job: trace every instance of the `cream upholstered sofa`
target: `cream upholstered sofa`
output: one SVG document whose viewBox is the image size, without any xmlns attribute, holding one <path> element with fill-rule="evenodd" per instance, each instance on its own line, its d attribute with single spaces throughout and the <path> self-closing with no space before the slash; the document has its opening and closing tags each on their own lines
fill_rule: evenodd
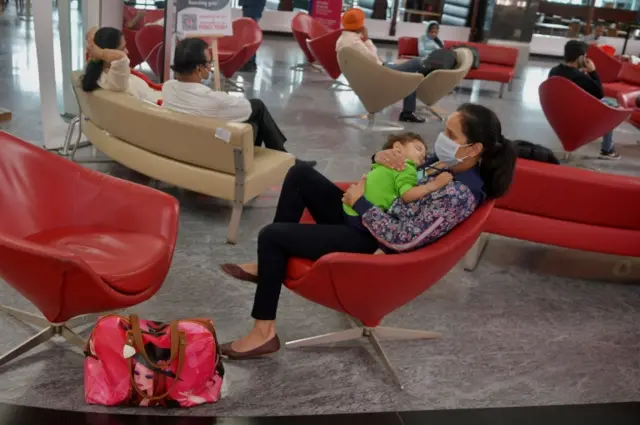
<svg viewBox="0 0 640 425">
<path fill-rule="evenodd" d="M 232 201 L 233 207 L 227 237 L 228 243 L 235 243 L 243 207 L 247 202 L 263 193 L 271 187 L 280 184 L 295 160 L 291 154 L 253 146 L 253 130 L 250 124 L 228 122 L 206 117 L 193 116 L 166 110 L 150 103 L 138 100 L 128 94 L 102 90 L 86 93 L 80 87 L 81 73 L 74 73 L 74 90 L 80 107 L 82 132 L 95 147 L 115 161 L 152 178 L 199 193 Z"/>
<path fill-rule="evenodd" d="M 455 50 L 457 57 L 456 68 L 449 70 L 436 70 L 429 73 L 420 84 L 416 90 L 418 99 L 425 104 L 428 110 L 439 119 L 444 119 L 431 107 L 441 99 L 451 93 L 465 77 L 471 68 L 473 61 L 473 54 L 471 50 L 467 48 L 461 47 Z"/>
</svg>

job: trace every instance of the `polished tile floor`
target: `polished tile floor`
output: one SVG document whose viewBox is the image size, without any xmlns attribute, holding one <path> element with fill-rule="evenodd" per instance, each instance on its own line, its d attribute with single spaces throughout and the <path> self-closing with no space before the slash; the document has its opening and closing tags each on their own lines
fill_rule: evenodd
<svg viewBox="0 0 640 425">
<path fill-rule="evenodd" d="M 559 249 L 496 237 L 489 245 L 481 265 L 471 274 L 456 266 L 438 285 L 388 317 L 387 325 L 440 331 L 445 337 L 433 342 L 383 343 L 406 386 L 405 392 L 397 390 L 367 345 L 356 343 L 313 349 L 285 350 L 272 357 L 244 363 L 228 362 L 224 398 L 217 404 L 169 414 L 240 416 L 292 415 L 621 402 L 637 400 L 640 378 L 638 317 L 640 305 L 640 263 L 629 258 L 628 274 L 613 273 L 623 259 Z M 212 316 L 223 341 L 247 332 L 254 287 L 228 279 L 219 271 L 219 263 L 253 260 L 257 233 L 273 216 L 277 191 L 258 198 L 243 216 L 239 245 L 230 246 L 223 244 L 230 209 L 224 202 L 157 184 L 181 201 L 180 235 L 172 269 L 162 289 L 151 300 L 131 310 L 147 318 L 167 320 L 189 316 Z M 329 91 L 331 81 L 321 73 L 291 71 L 288 67 L 303 60 L 298 47 L 289 38 L 267 36 L 259 52 L 259 71 L 244 77 L 252 84 L 245 94 L 263 99 L 289 138 L 288 147 L 296 156 L 319 160 L 318 169 L 334 180 L 356 179 L 368 168 L 371 155 L 383 144 L 383 134 L 368 135 L 338 120 L 335 116 L 362 112 L 354 93 Z M 24 405 L 97 412 L 143 413 L 150 411 L 85 406 L 83 399 L 83 368 L 79 355 L 53 343 L 0 369 L 0 401 Z M 0 18 L 0 108 L 13 109 L 14 119 L 0 127 L 37 144 L 41 138 L 37 80 L 34 76 L 33 36 L 28 24 L 6 15 Z M 502 119 L 505 137 L 529 140 L 559 150 L 559 144 L 539 108 L 537 89 L 553 62 L 533 59 L 504 99 L 497 99 L 497 84 L 465 82 L 461 91 L 443 100 L 439 106 L 449 112 L 462 102 L 475 101 L 493 108 Z M 350 324 L 344 317 L 284 291 L 278 320 L 280 337 L 289 340 L 344 329 Z M 608 162 L 591 159 L 598 150 L 598 143 L 584 147 L 571 165 L 630 175 L 640 175 L 640 150 L 637 131 L 625 123 L 614 133 L 623 161 Z M 0 353 L 32 335 L 34 331 L 0 315 Z M 10 287 L 0 286 L 1 303 L 30 310 L 34 309 Z M 433 141 L 443 124 L 435 120 L 407 127 Z M 101 170 L 144 183 L 149 181 L 119 166 L 107 166 Z M 380 46 L 387 59 L 393 58 L 393 46 Z M 397 104 L 385 114 L 394 119 L 400 111 Z"/>
</svg>

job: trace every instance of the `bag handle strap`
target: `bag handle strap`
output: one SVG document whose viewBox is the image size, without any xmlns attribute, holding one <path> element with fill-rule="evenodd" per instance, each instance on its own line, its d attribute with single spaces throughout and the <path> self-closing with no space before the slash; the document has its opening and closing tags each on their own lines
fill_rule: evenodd
<svg viewBox="0 0 640 425">
<path fill-rule="evenodd" d="M 148 362 L 148 364 L 157 368 L 163 368 L 160 364 L 156 363 L 151 360 L 146 352 L 142 335 L 139 318 L 136 314 L 132 314 L 129 318 L 131 325 L 131 329 L 130 333 L 137 352 Z M 171 321 L 170 324 L 171 352 L 170 357 L 167 363 L 172 364 L 178 354 L 181 337 L 178 327 L 178 321 Z"/>
<path fill-rule="evenodd" d="M 158 395 L 149 397 L 142 393 L 135 382 L 132 357 L 128 359 L 131 385 L 141 398 L 151 401 L 160 400 L 166 398 L 170 393 L 180 378 L 184 363 L 186 344 L 185 334 L 182 331 L 178 337 L 177 359 L 178 363 L 175 377 L 172 383 L 165 393 Z"/>
</svg>

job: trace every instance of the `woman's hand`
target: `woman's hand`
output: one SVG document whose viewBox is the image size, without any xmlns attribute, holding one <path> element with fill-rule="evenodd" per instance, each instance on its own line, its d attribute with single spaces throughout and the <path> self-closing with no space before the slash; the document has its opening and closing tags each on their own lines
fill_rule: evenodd
<svg viewBox="0 0 640 425">
<path fill-rule="evenodd" d="M 393 149 L 389 149 L 387 150 L 381 151 L 375 154 L 374 159 L 375 163 L 382 165 L 395 170 L 400 171 L 405 168 L 405 161 L 403 155 L 399 152 Z"/>
<path fill-rule="evenodd" d="M 366 175 L 363 175 L 361 179 L 356 183 L 351 185 L 343 195 L 342 200 L 343 203 L 349 206 L 353 206 L 357 200 L 364 196 L 365 189 Z"/>
<path fill-rule="evenodd" d="M 88 32 L 86 36 L 87 48 L 87 50 L 94 46 L 94 41 L 95 35 L 98 30 L 98 26 L 93 26 Z"/>
</svg>

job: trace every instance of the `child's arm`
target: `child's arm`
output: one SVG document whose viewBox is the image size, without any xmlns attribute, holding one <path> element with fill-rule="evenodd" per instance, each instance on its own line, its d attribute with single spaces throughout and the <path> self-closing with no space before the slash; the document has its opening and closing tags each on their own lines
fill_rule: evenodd
<svg viewBox="0 0 640 425">
<path fill-rule="evenodd" d="M 428 183 L 423 185 L 416 186 L 408 190 L 401 195 L 402 200 L 407 203 L 415 201 L 422 198 L 427 195 L 436 191 L 445 186 L 454 179 L 451 173 L 445 172 L 441 172 L 435 179 Z"/>
</svg>

